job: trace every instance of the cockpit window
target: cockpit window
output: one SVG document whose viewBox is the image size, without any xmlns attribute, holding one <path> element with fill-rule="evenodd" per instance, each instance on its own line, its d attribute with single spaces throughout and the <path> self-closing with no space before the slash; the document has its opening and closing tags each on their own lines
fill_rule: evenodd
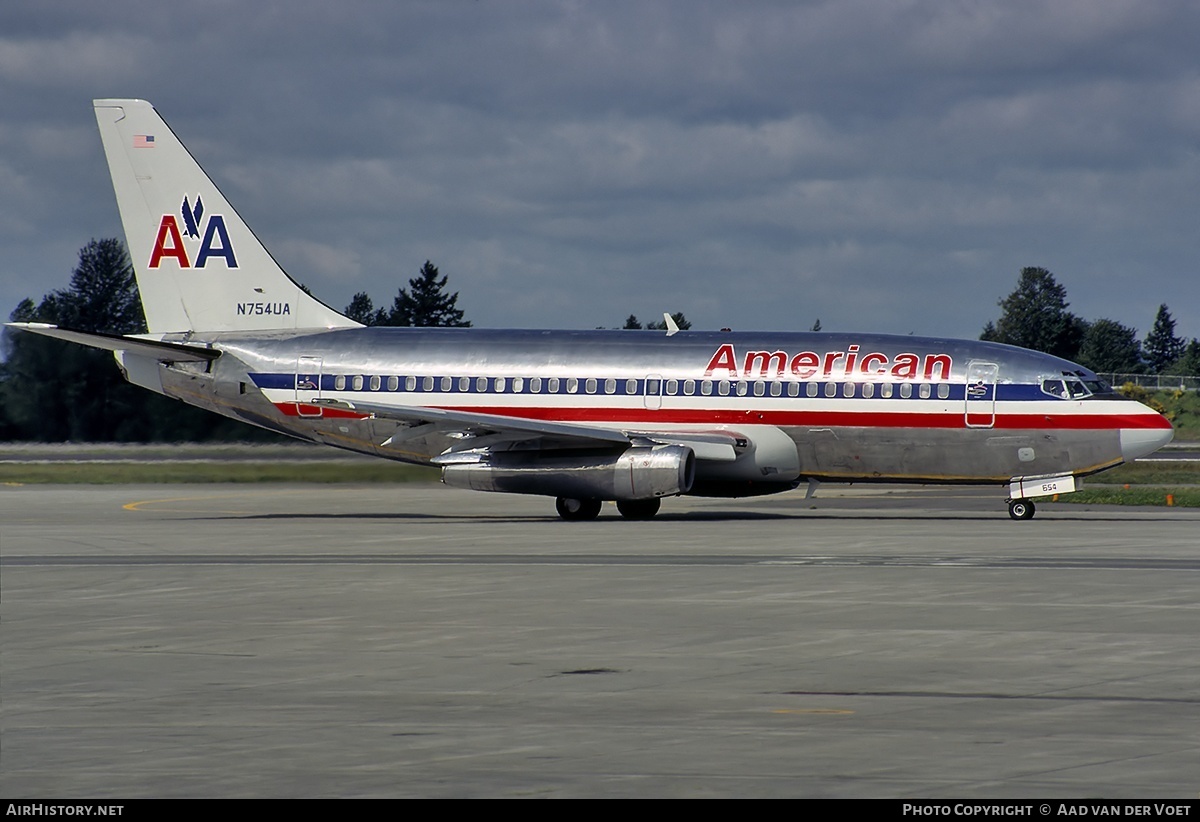
<svg viewBox="0 0 1200 822">
<path fill-rule="evenodd" d="M 1052 396 L 1062 398 L 1066 398 L 1069 396 L 1064 383 L 1062 379 L 1043 379 L 1041 383 L 1041 388 L 1043 392 Z"/>
<path fill-rule="evenodd" d="M 1042 378 L 1041 383 L 1041 390 L 1048 395 L 1063 399 L 1079 399 L 1091 396 L 1095 393 L 1101 393 L 1104 389 L 1103 384 L 1093 380 L 1086 381 L 1074 376 L 1065 376 L 1061 378 Z"/>
<path fill-rule="evenodd" d="M 1071 398 L 1082 398 L 1090 395 L 1090 393 L 1084 385 L 1083 383 L 1077 380 L 1067 380 L 1066 382 L 1067 388 L 1070 393 Z"/>
</svg>

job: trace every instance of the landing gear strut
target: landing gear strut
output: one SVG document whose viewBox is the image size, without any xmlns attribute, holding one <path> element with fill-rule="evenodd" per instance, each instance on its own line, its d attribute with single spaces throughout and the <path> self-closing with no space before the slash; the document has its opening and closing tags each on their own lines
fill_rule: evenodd
<svg viewBox="0 0 1200 822">
<path fill-rule="evenodd" d="M 593 499 L 582 499 L 559 497 L 556 500 L 556 509 L 560 517 L 567 521 L 584 521 L 596 519 L 601 509 L 601 501 Z"/>
<path fill-rule="evenodd" d="M 1035 516 L 1036 508 L 1034 504 L 1030 499 L 1017 499 L 1009 500 L 1008 504 L 1009 514 L 1012 519 L 1017 520 L 1026 520 L 1031 519 Z"/>
<path fill-rule="evenodd" d="M 651 498 L 639 500 L 621 500 L 616 503 L 617 509 L 624 518 L 632 520 L 648 520 L 655 516 L 660 508 L 661 502 L 659 498 Z"/>
</svg>

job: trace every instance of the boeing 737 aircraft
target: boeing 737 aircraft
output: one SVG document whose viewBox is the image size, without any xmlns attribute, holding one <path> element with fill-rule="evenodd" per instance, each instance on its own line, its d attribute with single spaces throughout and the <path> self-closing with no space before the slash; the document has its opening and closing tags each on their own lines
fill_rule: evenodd
<svg viewBox="0 0 1200 822">
<path fill-rule="evenodd" d="M 1007 486 L 1009 513 L 1016 520 L 1034 516 L 1033 497 L 1073 491 L 1079 478 L 1148 454 L 1172 440 L 1171 424 L 1150 408 L 1117 395 L 1087 369 L 1052 356 L 994 343 L 872 334 L 496 330 L 363 327 L 303 292 L 283 271 L 148 102 L 112 99 L 93 102 L 150 333 L 123 337 L 88 334 L 39 324 L 13 324 L 22 329 L 113 351 L 124 376 L 132 383 L 203 408 L 299 438 L 401 461 L 441 466 L 444 483 L 466 489 L 556 496 L 558 513 L 566 520 L 594 519 L 607 499 L 628 519 L 654 517 L 662 497 L 686 494 L 736 497 L 774 493 L 821 481 L 997 484 Z"/>
</svg>

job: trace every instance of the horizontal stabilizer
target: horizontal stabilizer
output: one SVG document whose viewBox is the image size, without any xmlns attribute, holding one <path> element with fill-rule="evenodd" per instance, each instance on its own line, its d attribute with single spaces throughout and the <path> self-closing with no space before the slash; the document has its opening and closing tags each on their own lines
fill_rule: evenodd
<svg viewBox="0 0 1200 822">
<path fill-rule="evenodd" d="M 203 362 L 215 360 L 220 356 L 220 351 L 205 347 L 148 340 L 123 336 L 73 331 L 59 328 L 53 325 L 40 323 L 5 323 L 8 327 L 105 350 L 116 351 L 126 351 L 162 362 Z"/>
</svg>

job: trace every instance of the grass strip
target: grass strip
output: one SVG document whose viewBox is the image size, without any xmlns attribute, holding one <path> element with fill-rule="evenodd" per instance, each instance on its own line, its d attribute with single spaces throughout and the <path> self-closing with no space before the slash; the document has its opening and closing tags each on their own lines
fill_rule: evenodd
<svg viewBox="0 0 1200 822">
<path fill-rule="evenodd" d="M 1200 507 L 1200 487 L 1161 486 L 1163 487 L 1143 486 L 1125 488 L 1121 486 L 1106 486 L 1104 487 L 1088 487 L 1076 492 L 1060 496 L 1052 502 L 1083 504 L 1098 504 L 1173 507 Z"/>
<path fill-rule="evenodd" d="M 0 464 L 0 484 L 11 485 L 38 484 L 144 484 L 167 483 L 384 483 L 435 482 L 440 479 L 440 469 L 379 460 L 365 463 L 309 462 L 252 463 L 242 462 L 103 463 L 99 462 L 28 464 Z"/>
</svg>

